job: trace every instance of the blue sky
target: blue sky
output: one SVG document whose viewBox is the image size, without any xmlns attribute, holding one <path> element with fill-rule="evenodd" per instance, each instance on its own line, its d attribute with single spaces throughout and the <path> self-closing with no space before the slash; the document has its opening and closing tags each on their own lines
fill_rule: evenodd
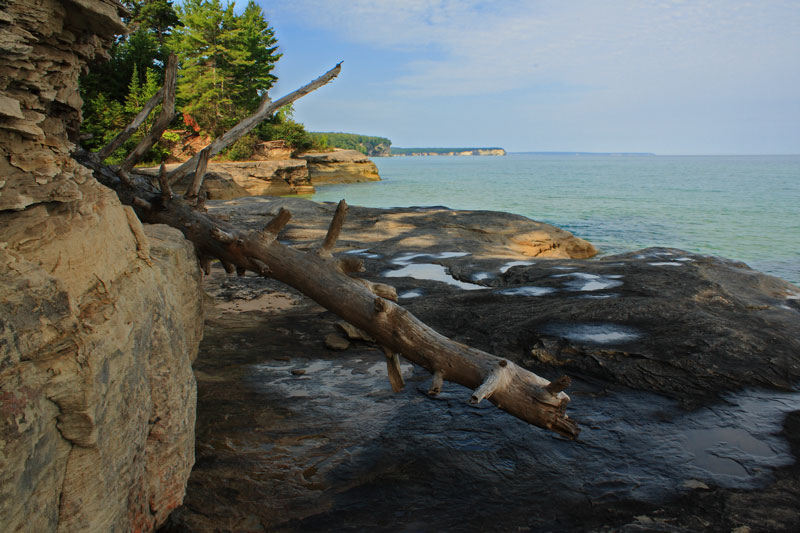
<svg viewBox="0 0 800 533">
<path fill-rule="evenodd" d="M 340 131 L 386 136 L 397 146 L 501 146 L 510 151 L 548 151 L 653 152 L 661 154 L 749 154 L 800 153 L 800 1 L 710 1 L 644 0 L 635 1 L 323 0 L 296 0 L 280 2 L 260 0 L 284 54 L 276 69 L 280 81 L 272 91 L 273 99 L 315 78 L 341 60 L 345 62 L 339 79 L 296 103 L 296 118 L 313 131 Z"/>
</svg>

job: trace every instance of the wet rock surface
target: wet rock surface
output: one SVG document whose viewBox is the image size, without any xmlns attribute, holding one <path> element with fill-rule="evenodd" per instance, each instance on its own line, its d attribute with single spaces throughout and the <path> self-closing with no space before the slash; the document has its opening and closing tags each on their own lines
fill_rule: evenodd
<svg viewBox="0 0 800 533">
<path fill-rule="evenodd" d="M 204 283 L 216 302 L 195 367 L 198 383 L 197 462 L 191 476 L 184 505 L 171 515 L 167 531 L 309 531 L 332 530 L 433 531 L 686 531 L 709 530 L 794 531 L 800 521 L 800 473 L 795 459 L 800 448 L 800 395 L 795 387 L 800 371 L 800 288 L 725 260 L 661 248 L 590 260 L 560 256 L 565 247 L 540 245 L 556 255 L 550 260 L 521 254 L 512 239 L 534 229 L 504 214 L 464 213 L 454 216 L 435 209 L 381 211 L 353 208 L 338 250 L 364 259 L 367 279 L 396 285 L 403 305 L 446 336 L 511 359 L 552 380 L 565 373 L 573 377 L 569 414 L 582 425 L 581 438 L 571 442 L 519 421 L 485 402 L 477 408 L 467 405 L 469 390 L 447 383 L 438 398 L 428 398 L 429 374 L 404 362 L 405 389 L 396 395 L 390 390 L 383 353 L 370 342 L 351 338 L 349 348 L 338 353 L 324 346 L 327 335 L 343 335 L 337 317 L 285 286 L 253 277 L 229 278 L 217 267 Z M 260 228 L 283 205 L 296 216 L 281 238 L 305 249 L 321 241 L 333 206 L 307 202 L 253 199 L 243 204 L 215 204 L 212 209 L 239 224 Z M 484 231 L 464 232 L 473 223 Z"/>
</svg>

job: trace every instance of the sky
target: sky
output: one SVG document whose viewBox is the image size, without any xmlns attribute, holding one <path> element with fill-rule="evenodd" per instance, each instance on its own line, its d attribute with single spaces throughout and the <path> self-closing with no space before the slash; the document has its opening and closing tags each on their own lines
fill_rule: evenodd
<svg viewBox="0 0 800 533">
<path fill-rule="evenodd" d="M 258 0 L 275 32 L 283 55 L 275 69 L 280 81 L 270 92 L 274 99 L 301 86 L 343 60 L 340 78 L 295 103 L 295 118 L 312 131 L 339 131 L 387 137 L 398 147 L 472 147 L 499 146 L 511 151 L 647 152 L 662 154 L 800 154 L 800 1 L 678 0 L 599 1 L 477 0 Z"/>
</svg>

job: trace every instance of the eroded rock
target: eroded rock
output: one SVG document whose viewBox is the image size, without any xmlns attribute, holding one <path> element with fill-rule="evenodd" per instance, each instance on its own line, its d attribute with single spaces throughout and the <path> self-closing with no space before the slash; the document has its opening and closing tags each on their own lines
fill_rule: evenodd
<svg viewBox="0 0 800 533">
<path fill-rule="evenodd" d="M 344 150 L 327 153 L 302 154 L 298 158 L 282 157 L 288 149 L 284 143 L 270 142 L 260 144 L 252 161 L 214 161 L 209 163 L 207 176 L 203 186 L 212 200 L 224 200 L 247 196 L 275 196 L 313 194 L 315 185 L 331 183 L 352 183 L 364 181 L 376 181 L 380 179 L 377 168 L 372 161 L 361 153 L 351 150 Z M 191 182 L 192 176 L 190 174 L 177 185 L 178 190 L 184 188 Z M 158 168 L 140 169 L 146 175 L 157 176 Z M 166 165 L 167 171 L 172 171 L 178 164 Z"/>
<path fill-rule="evenodd" d="M 332 152 L 302 154 L 297 157 L 306 161 L 308 165 L 308 171 L 311 183 L 315 185 L 338 183 L 354 183 L 368 181 L 380 181 L 377 166 L 365 155 L 355 150 L 342 150 L 338 149 Z"/>
<path fill-rule="evenodd" d="M 183 500 L 186 479 L 194 460 L 195 381 L 191 369 L 202 331 L 202 308 L 199 289 L 200 277 L 192 249 L 177 230 L 165 227 L 142 227 L 132 210 L 121 205 L 115 193 L 97 183 L 89 171 L 70 158 L 81 117 L 77 79 L 87 61 L 103 54 L 116 34 L 123 32 L 118 2 L 101 0 L 19 0 L 0 4 L 0 237 L 0 527 L 1 531 L 152 530 Z"/>
</svg>

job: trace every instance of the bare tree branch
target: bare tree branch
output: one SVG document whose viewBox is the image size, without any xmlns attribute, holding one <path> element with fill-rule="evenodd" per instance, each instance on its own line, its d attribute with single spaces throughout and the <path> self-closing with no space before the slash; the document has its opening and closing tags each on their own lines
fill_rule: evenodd
<svg viewBox="0 0 800 533">
<path fill-rule="evenodd" d="M 199 154 L 199 157 L 192 182 L 188 187 L 184 196 L 189 202 L 196 198 L 195 202 L 199 204 L 199 194 L 206 172 L 210 151 L 210 146 L 206 146 Z"/>
<path fill-rule="evenodd" d="M 248 133 L 261 122 L 272 115 L 278 110 L 330 82 L 341 72 L 341 62 L 321 76 L 304 86 L 273 102 L 265 95 L 257 111 L 252 115 L 244 119 L 232 128 L 216 139 L 209 146 L 209 157 L 212 157 L 244 135 Z M 173 184 L 188 174 L 192 169 L 196 168 L 200 157 L 199 153 L 172 171 L 169 176 L 170 183 Z"/>
<path fill-rule="evenodd" d="M 169 204 L 172 200 L 173 194 L 172 190 L 168 182 L 166 172 L 166 166 L 162 163 L 160 167 L 159 177 L 159 181 L 161 192 L 161 196 L 162 204 L 165 205 Z"/>
<path fill-rule="evenodd" d="M 163 86 L 148 100 L 142 109 L 124 129 L 112 139 L 110 143 L 95 153 L 102 162 L 108 157 L 126 141 L 130 138 L 130 137 L 144 122 L 155 107 L 163 100 L 164 91 Z"/>
<path fill-rule="evenodd" d="M 163 90 L 164 99 L 161 113 L 148 133 L 125 159 L 120 167 L 126 171 L 130 171 L 134 166 L 158 141 L 175 116 L 175 96 L 177 73 L 177 56 L 170 54 L 167 63 L 165 71 L 165 80 Z"/>
</svg>

